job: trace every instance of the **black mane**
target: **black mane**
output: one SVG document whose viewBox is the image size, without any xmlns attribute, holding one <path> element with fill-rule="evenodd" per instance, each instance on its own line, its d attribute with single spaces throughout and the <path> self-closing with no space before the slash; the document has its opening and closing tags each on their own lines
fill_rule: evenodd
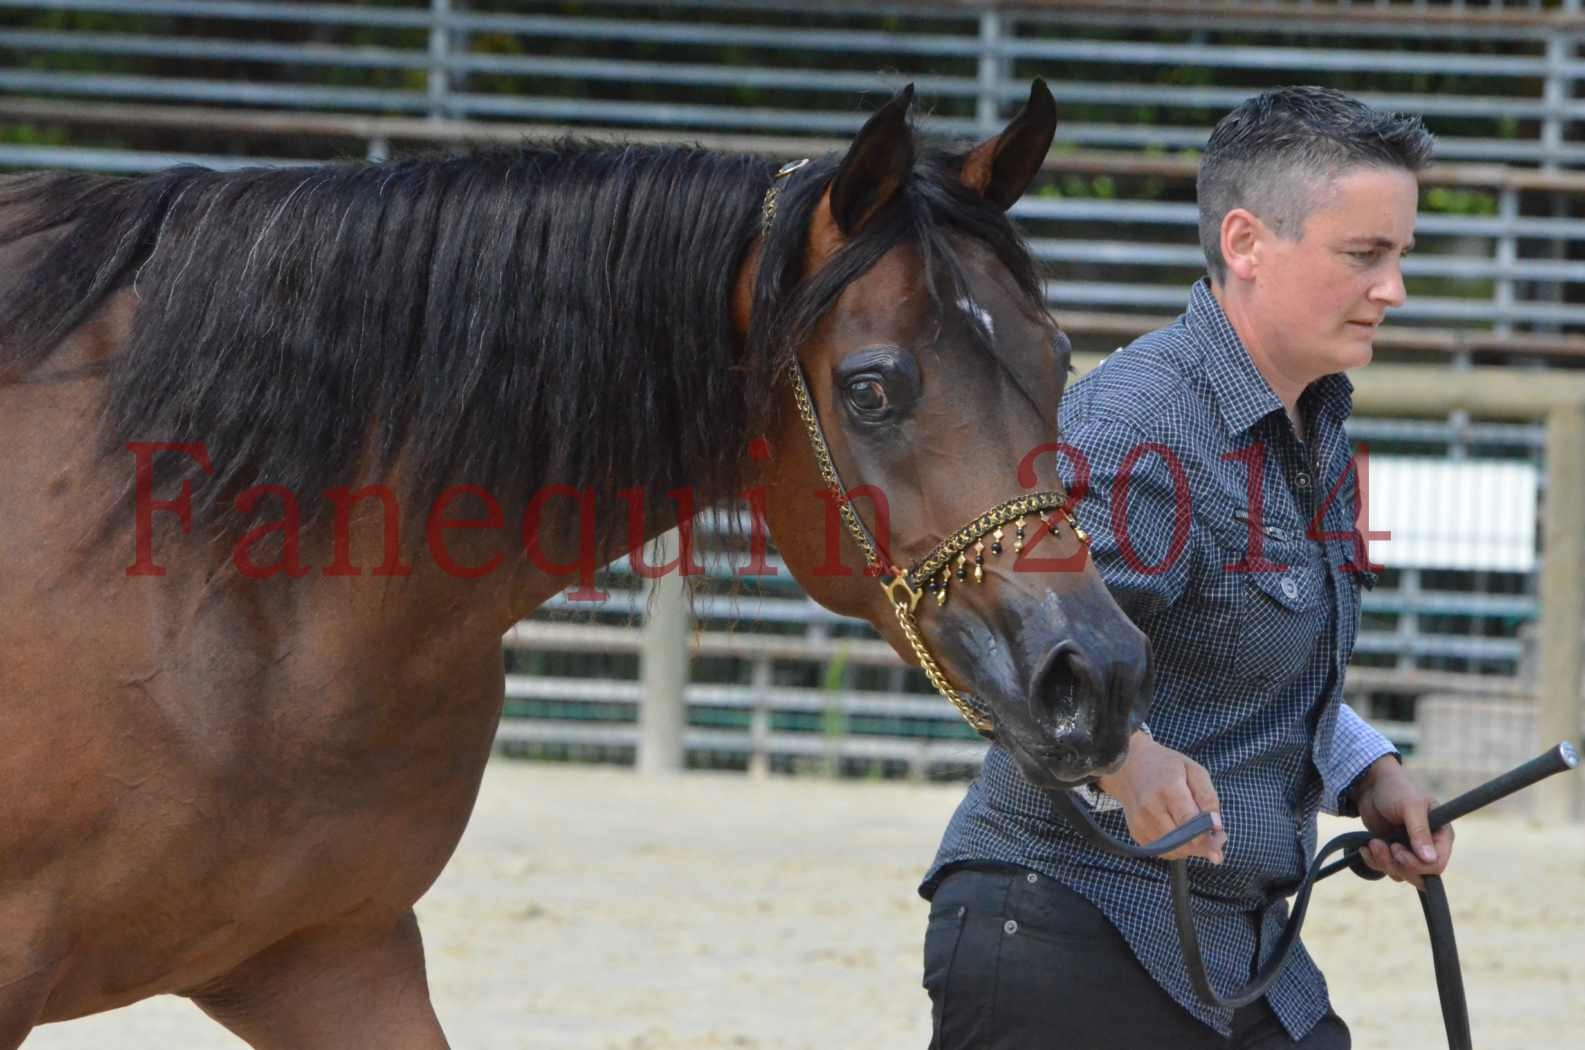
<svg viewBox="0 0 1585 1050">
<path fill-rule="evenodd" d="M 984 241 L 1012 273 L 1039 317 L 1045 311 L 1034 263 L 1004 214 L 958 184 L 955 161 L 938 154 L 921 160 L 904 194 L 809 283 L 801 283 L 803 231 L 837 160 L 826 157 L 788 178 L 754 298 L 754 324 L 746 348 L 733 337 L 730 306 L 735 278 L 756 235 L 772 161 L 693 148 L 607 145 L 561 140 L 445 157 L 222 173 L 187 166 L 137 178 L 46 174 L 0 183 L 0 207 L 17 206 L 26 219 L 0 232 L 0 245 L 52 230 L 54 235 L 28 272 L 14 275 L 0 302 L 0 383 L 38 380 L 55 348 L 118 291 L 130 287 L 140 301 L 129 343 L 109 365 L 105 452 L 126 458 L 128 441 L 201 442 L 214 462 L 210 476 L 184 455 L 162 458 L 156 492 L 166 499 L 191 479 L 194 527 L 224 535 L 241 526 L 231 499 L 247 484 L 280 484 L 297 496 L 305 526 L 324 512 L 323 492 L 369 477 L 399 477 L 404 510 L 421 516 L 449 484 L 480 485 L 510 508 L 547 484 L 572 485 L 602 499 L 636 486 L 655 508 L 685 484 L 713 498 L 737 491 L 743 453 L 793 352 L 848 284 L 900 241 L 909 240 L 948 286 L 963 285 L 951 238 Z"/>
</svg>

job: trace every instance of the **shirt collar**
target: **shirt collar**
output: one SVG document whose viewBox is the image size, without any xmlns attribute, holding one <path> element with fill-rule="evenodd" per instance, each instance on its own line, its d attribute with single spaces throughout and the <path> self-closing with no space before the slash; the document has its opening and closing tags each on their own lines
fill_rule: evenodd
<svg viewBox="0 0 1585 1050">
<path fill-rule="evenodd" d="M 1202 278 L 1192 288 L 1186 313 L 1187 326 L 1211 352 L 1205 358 L 1206 372 L 1224 425 L 1230 437 L 1242 434 L 1271 413 L 1283 411 L 1283 405 L 1259 370 L 1213 294 L 1208 278 Z M 1303 399 L 1340 420 L 1351 413 L 1353 385 L 1345 374 L 1335 373 L 1316 380 L 1304 392 Z"/>
</svg>

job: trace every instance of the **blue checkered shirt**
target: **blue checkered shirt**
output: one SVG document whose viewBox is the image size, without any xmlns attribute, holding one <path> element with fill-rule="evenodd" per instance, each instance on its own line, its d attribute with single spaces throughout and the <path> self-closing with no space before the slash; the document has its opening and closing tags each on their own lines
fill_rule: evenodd
<svg viewBox="0 0 1585 1050">
<path fill-rule="evenodd" d="M 1355 483 L 1343 424 L 1352 407 L 1352 384 L 1341 373 L 1315 381 L 1299 401 L 1310 439 L 1302 442 L 1203 279 L 1192 290 L 1187 311 L 1172 324 L 1121 349 L 1072 387 L 1060 406 L 1064 438 L 1089 460 L 1089 489 L 1076 514 L 1091 536 L 1093 561 L 1120 606 L 1151 639 L 1157 685 L 1147 720 L 1155 739 L 1204 765 L 1217 789 L 1228 839 L 1221 867 L 1190 860 L 1201 942 L 1214 986 L 1226 992 L 1243 984 L 1274 946 L 1288 911 L 1285 899 L 1316 850 L 1316 810 L 1354 815 L 1348 790 L 1361 772 L 1394 747 L 1341 702 L 1342 680 L 1357 634 L 1361 587 L 1374 584 L 1354 543 Z M 1167 864 L 1110 857 L 1092 848 L 1020 774 L 1006 751 L 994 745 L 953 818 L 920 892 L 927 898 L 950 867 L 973 862 L 1005 863 L 1052 877 L 1093 902 L 1120 931 L 1148 973 L 1197 1019 L 1227 1035 L 1232 1013 L 1203 1004 L 1192 989 L 1173 925 Z M 1292 1038 L 1301 1039 L 1330 1007 L 1324 978 L 1302 945 L 1266 997 Z M 1111 835 L 1129 839 L 1121 810 L 1098 815 Z"/>
</svg>

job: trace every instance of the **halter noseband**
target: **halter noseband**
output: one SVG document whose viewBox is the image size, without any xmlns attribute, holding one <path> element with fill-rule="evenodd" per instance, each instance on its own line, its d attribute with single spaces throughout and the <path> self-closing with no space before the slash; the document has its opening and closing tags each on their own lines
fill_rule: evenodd
<svg viewBox="0 0 1585 1050">
<path fill-rule="evenodd" d="M 986 511 L 952 533 L 906 571 L 883 559 L 877 542 L 852 505 L 829 450 L 801 362 L 795 361 L 791 372 L 796 406 L 812 446 L 820 476 L 834 496 L 842 521 L 865 558 L 868 574 L 876 575 L 928 680 L 977 732 L 988 737 L 993 734 L 994 722 L 955 689 L 926 647 L 914 614 L 924 594 L 933 594 L 938 605 L 946 604 L 951 580 L 983 582 L 986 549 L 994 557 L 1003 554 L 1004 525 L 1015 524 L 1014 553 L 1021 553 L 1026 543 L 1026 518 L 1033 515 L 1055 534 L 1059 512 L 1082 544 L 1089 540 L 1068 509 L 1066 495 L 1053 491 L 1040 491 L 1013 498 Z M 781 165 L 765 194 L 761 217 L 761 238 L 767 241 L 777 210 L 779 180 L 809 164 L 808 158 Z"/>
</svg>

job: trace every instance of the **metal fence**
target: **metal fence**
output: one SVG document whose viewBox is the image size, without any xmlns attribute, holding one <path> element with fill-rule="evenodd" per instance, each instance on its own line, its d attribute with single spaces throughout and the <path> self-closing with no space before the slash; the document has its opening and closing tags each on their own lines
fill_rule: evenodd
<svg viewBox="0 0 1585 1050">
<path fill-rule="evenodd" d="M 535 3 L 496 4 L 443 0 L 380 4 L 252 2 L 245 0 L 5 0 L 0 9 L 126 16 L 133 31 L 8 29 L 0 44 L 24 54 L 65 53 L 167 59 L 176 67 L 208 65 L 204 76 L 148 76 L 22 68 L 7 71 L 0 83 L 7 90 L 97 98 L 223 102 L 259 106 L 701 129 L 850 133 L 863 121 L 850 99 L 912 80 L 942 107 L 941 129 L 972 134 L 991 129 L 1034 72 L 1049 77 L 1059 101 L 1081 106 L 1089 116 L 1066 124 L 1061 140 L 1084 146 L 1198 148 L 1213 115 L 1248 95 L 1248 86 L 1195 77 L 1188 82 L 1133 82 L 1141 71 L 1169 68 L 1269 75 L 1286 82 L 1348 73 L 1377 83 L 1359 94 L 1381 105 L 1459 120 L 1471 130 L 1444 137 L 1442 154 L 1450 159 L 1569 165 L 1585 160 L 1585 148 L 1569 141 L 1569 126 L 1585 113 L 1572 88 L 1581 71 L 1579 3 L 1500 5 L 1508 18 L 1483 17 L 1460 4 L 882 3 L 877 5 L 706 0 L 652 3 L 606 0 L 576 6 Z M 293 42 L 256 42 L 249 34 L 269 25 L 309 31 Z M 1450 76 L 1468 77 L 1481 91 L 1450 98 L 1432 84 Z M 731 65 L 699 56 L 705 49 L 735 49 Z M 1142 105 L 1185 119 L 1137 120 Z M 500 89 L 501 76 L 525 78 L 533 90 Z M 792 105 L 778 96 L 789 91 L 823 100 Z"/>
<path fill-rule="evenodd" d="M 1474 427 L 1477 438 L 1528 451 L 1525 456 L 1464 461 L 1437 456 L 1384 456 L 1370 468 L 1395 470 L 1416 498 L 1373 510 L 1371 525 L 1402 543 L 1397 586 L 1367 591 L 1358 646 L 1344 689 L 1350 701 L 1409 754 L 1443 792 L 1460 790 L 1523 759 L 1544 738 L 1578 737 L 1585 693 L 1585 377 L 1558 378 L 1546 393 L 1533 397 L 1511 371 L 1482 369 L 1436 391 L 1420 369 L 1379 366 L 1360 375 L 1357 400 L 1369 411 L 1427 416 L 1449 401 L 1474 413 L 1508 421 Z M 543 756 L 626 762 L 654 747 L 696 764 L 937 776 L 961 775 L 976 768 L 984 749 L 949 706 L 865 627 L 813 606 L 772 559 L 779 574 L 734 587 L 730 553 L 705 562 L 709 572 L 691 603 L 650 593 L 618 562 L 607 577 L 612 599 L 596 608 L 560 599 L 509 634 L 508 714 L 502 744 Z M 694 672 L 675 694 L 675 730 L 656 741 L 641 722 L 668 694 L 641 677 L 645 631 L 693 620 L 697 630 L 668 642 Z M 1447 423 L 1365 418 L 1355 425 L 1401 441 L 1447 441 Z M 1468 579 L 1483 574 L 1508 580 L 1508 594 L 1471 590 Z M 1555 813 L 1573 804 L 1553 799 Z"/>
<path fill-rule="evenodd" d="M 1585 99 L 1577 98 L 1585 24 L 1578 1 L 1465 8 L 1464 4 L 1177 4 L 1169 3 L 796 5 L 733 0 L 641 4 L 615 0 L 579 5 L 573 18 L 555 4 L 493 4 L 453 0 L 401 3 L 266 3 L 253 0 L 0 0 L 0 115 L 13 125 L 0 140 L 0 165 L 140 171 L 189 158 L 220 167 L 344 155 L 350 137 L 366 156 L 385 156 L 395 143 L 515 134 L 523 123 L 764 145 L 754 136 L 777 135 L 780 151 L 825 147 L 860 124 L 871 101 L 911 80 L 932 109 L 931 128 L 964 137 L 992 131 L 1040 74 L 1065 108 L 1052 175 L 1014 210 L 1049 272 L 1048 295 L 1058 311 L 1175 312 L 1201 263 L 1195 236 L 1191 158 L 1219 114 L 1260 87 L 1297 80 L 1338 84 L 1374 104 L 1426 114 L 1447 168 L 1430 179 L 1403 324 L 1554 335 L 1585 326 L 1585 217 L 1579 214 Z M 26 127 L 55 131 L 71 126 L 70 143 L 18 141 Z"/>
<path fill-rule="evenodd" d="M 997 128 L 1037 74 L 1046 78 L 1066 113 L 1044 175 L 1013 211 L 1046 269 L 1048 299 L 1081 346 L 1102 351 L 1180 309 L 1187 284 L 1202 271 L 1193 201 L 1194 154 L 1219 113 L 1263 86 L 1300 81 L 1334 84 L 1378 105 L 1422 113 L 1439 136 L 1441 165 L 1426 178 L 1417 254 L 1405 266 L 1412 296 L 1382 340 L 1383 355 L 1466 367 L 1494 360 L 1534 368 L 1585 361 L 1585 194 L 1581 42 L 1585 37 L 1581 0 L 1511 3 L 956 3 L 595 0 L 581 5 L 414 0 L 407 3 L 267 3 L 254 0 L 0 0 L 0 167 L 66 167 L 135 172 L 189 159 L 219 167 L 312 160 L 570 130 L 796 154 L 834 148 L 879 97 L 912 80 L 931 109 L 928 126 L 945 135 L 977 136 Z M 701 592 L 693 606 L 706 633 L 695 675 L 690 746 L 701 761 L 907 768 L 919 773 L 974 764 L 976 752 L 918 677 L 904 672 L 867 632 L 816 609 L 782 581 L 745 593 Z M 1350 689 L 1409 746 L 1417 696 L 1516 694 L 1535 657 L 1544 562 L 1515 567 L 1452 557 L 1404 559 L 1368 597 Z M 621 589 L 584 627 L 525 625 L 509 641 L 511 710 L 539 721 L 509 721 L 502 737 L 543 750 L 628 756 L 633 745 L 638 635 L 627 629 L 645 598 Z M 1350 436 L 1456 486 L 1487 460 L 1532 472 L 1534 508 L 1546 495 L 1545 428 L 1458 407 L 1441 419 L 1362 417 Z"/>
</svg>

